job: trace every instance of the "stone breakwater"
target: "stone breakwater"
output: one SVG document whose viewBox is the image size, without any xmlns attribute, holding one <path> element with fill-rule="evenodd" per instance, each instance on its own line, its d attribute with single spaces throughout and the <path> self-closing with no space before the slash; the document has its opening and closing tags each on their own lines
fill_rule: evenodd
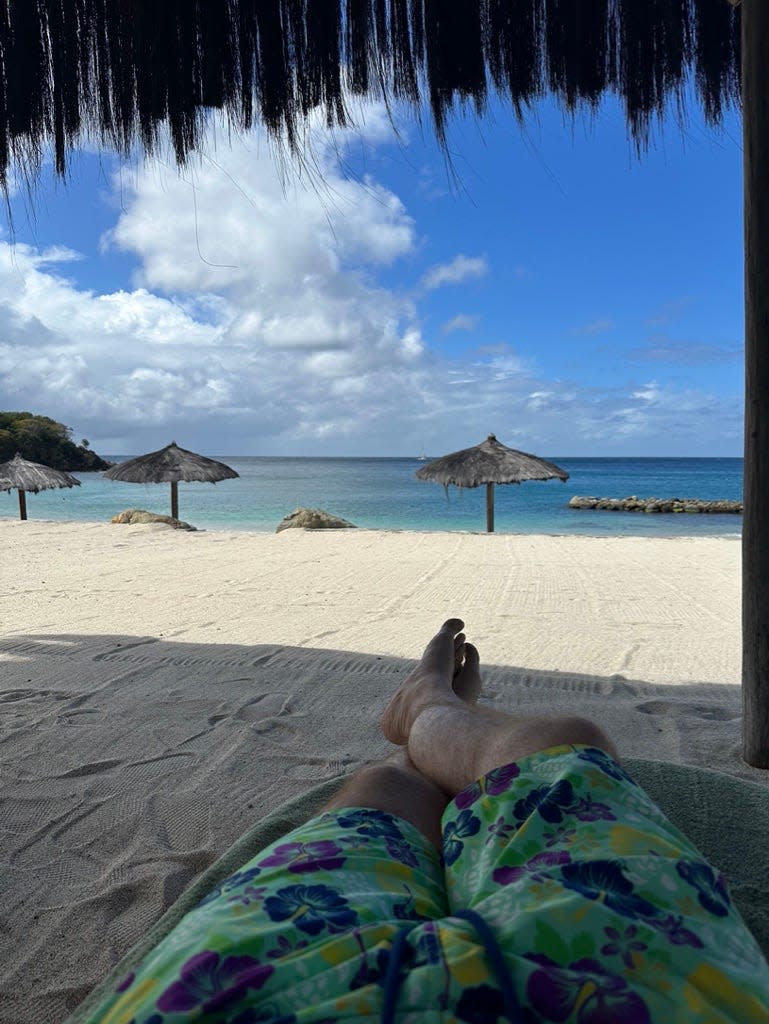
<svg viewBox="0 0 769 1024">
<path fill-rule="evenodd" d="M 725 500 L 710 500 L 671 498 L 667 499 L 628 497 L 619 499 L 615 498 L 574 496 L 569 503 L 569 507 L 575 509 L 600 510 L 624 512 L 669 513 L 741 514 L 743 510 L 742 502 Z"/>
</svg>

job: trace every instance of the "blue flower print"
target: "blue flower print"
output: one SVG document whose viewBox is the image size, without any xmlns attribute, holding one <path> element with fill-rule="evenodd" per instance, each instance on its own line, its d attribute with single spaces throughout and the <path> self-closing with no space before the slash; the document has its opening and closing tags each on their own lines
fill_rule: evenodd
<svg viewBox="0 0 769 1024">
<path fill-rule="evenodd" d="M 461 840 L 475 835 L 480 831 L 481 821 L 468 810 L 463 810 L 455 821 L 449 821 L 444 828 L 443 837 L 443 853 L 445 864 L 450 866 L 456 862 L 462 852 L 464 844 Z"/>
<path fill-rule="evenodd" d="M 403 839 L 402 835 L 392 815 L 378 810 L 364 808 L 338 814 L 337 821 L 344 828 L 354 828 L 359 835 L 369 836 L 373 838 L 386 837 L 391 837 L 395 839 Z"/>
<path fill-rule="evenodd" d="M 349 988 L 350 992 L 373 984 L 383 985 L 388 969 L 390 957 L 389 949 L 380 948 L 371 951 L 368 955 L 363 956 L 361 965 L 350 982 Z"/>
<path fill-rule="evenodd" d="M 621 933 L 612 927 L 605 927 L 604 931 L 609 940 L 600 950 L 602 956 L 619 956 L 627 968 L 631 969 L 634 967 L 633 954 L 643 952 L 648 948 L 646 944 L 636 938 L 639 929 L 634 925 L 630 925 Z"/>
<path fill-rule="evenodd" d="M 569 1019 L 581 1024 L 612 1024 L 621 1022 L 629 1024 L 651 1024 L 651 1016 L 642 998 L 629 989 L 625 978 L 611 974 L 599 962 L 585 958 L 562 967 L 543 955 L 528 955 L 540 967 L 529 976 L 527 983 L 527 996 L 532 1006 L 545 1021 L 563 1022 Z"/>
<path fill-rule="evenodd" d="M 230 876 L 210 891 L 197 905 L 198 908 L 205 906 L 219 898 L 223 892 L 228 892 L 242 884 L 244 884 L 256 877 L 261 873 L 261 868 L 255 867 L 245 870 L 241 870 Z"/>
<path fill-rule="evenodd" d="M 199 1008 L 205 1013 L 220 1011 L 240 999 L 248 989 L 260 989 L 274 971 L 274 967 L 261 964 L 250 956 L 231 956 L 224 959 L 215 951 L 205 950 L 186 961 L 181 969 L 179 979 L 162 992 L 157 1001 L 157 1009 L 165 1013 L 181 1013 Z"/>
<path fill-rule="evenodd" d="M 580 893 L 589 900 L 601 900 L 610 908 L 623 916 L 631 918 L 639 918 L 646 921 L 652 920 L 660 915 L 659 910 L 646 900 L 634 893 L 632 883 L 625 878 L 618 862 L 607 860 L 572 863 L 564 865 L 561 870 L 561 876 L 564 886 Z"/>
<path fill-rule="evenodd" d="M 578 758 L 592 763 L 599 767 L 604 773 L 614 779 L 627 781 L 633 785 L 637 785 L 630 775 L 609 755 L 604 751 L 598 748 L 586 748 L 578 752 Z"/>
<path fill-rule="evenodd" d="M 575 795 L 571 783 L 567 780 L 560 780 L 551 786 L 545 785 L 535 788 L 523 799 L 517 801 L 512 812 L 517 821 L 522 822 L 536 812 L 546 821 L 551 824 L 559 824 L 563 819 L 563 812 L 572 810 L 575 804 Z"/>
<path fill-rule="evenodd" d="M 418 860 L 410 844 L 404 839 L 397 839 L 386 837 L 385 842 L 387 850 L 392 858 L 410 867 L 418 867 Z"/>
<path fill-rule="evenodd" d="M 334 890 L 324 885 L 307 886 L 303 885 L 293 885 L 281 889 L 273 896 L 267 897 L 263 907 L 272 921 L 292 920 L 296 927 L 310 935 L 317 935 L 326 927 L 330 933 L 342 932 L 358 923 L 357 913 L 349 907 L 348 901 Z"/>
<path fill-rule="evenodd" d="M 508 885 L 516 882 L 523 877 L 527 877 L 534 882 L 542 882 L 554 875 L 548 869 L 569 863 L 572 855 L 565 851 L 555 851 L 553 852 L 539 852 L 524 864 L 519 866 L 503 866 L 494 870 L 492 876 L 493 881 L 500 885 Z"/>
<path fill-rule="evenodd" d="M 338 869 L 344 864 L 345 858 L 340 846 L 332 841 L 322 840 L 305 843 L 297 842 L 282 844 L 275 847 L 269 856 L 259 862 L 261 867 L 273 867 L 287 865 L 289 872 L 299 874 L 325 870 L 330 871 Z"/>
<path fill-rule="evenodd" d="M 720 917 L 727 917 L 731 905 L 724 878 L 720 873 L 718 877 L 707 863 L 679 861 L 676 866 L 677 872 L 681 878 L 697 890 L 700 904 L 713 915 Z"/>
<path fill-rule="evenodd" d="M 468 1024 L 496 1024 L 501 1019 L 507 1019 L 505 1003 L 501 991 L 486 984 L 464 989 L 456 1008 L 456 1015 L 459 1020 Z"/>
</svg>

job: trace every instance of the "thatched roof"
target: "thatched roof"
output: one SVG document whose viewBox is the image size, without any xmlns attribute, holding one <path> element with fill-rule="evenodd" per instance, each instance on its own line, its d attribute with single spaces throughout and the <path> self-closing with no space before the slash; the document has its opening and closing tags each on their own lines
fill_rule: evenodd
<svg viewBox="0 0 769 1024">
<path fill-rule="evenodd" d="M 319 107 L 329 124 L 346 124 L 349 95 L 374 96 L 430 108 L 439 139 L 443 142 L 447 116 L 458 101 L 482 111 L 490 93 L 498 93 L 520 117 L 532 102 L 552 91 L 569 111 L 583 104 L 594 108 L 606 92 L 618 94 L 624 104 L 631 133 L 640 146 L 647 140 L 651 119 L 668 105 L 681 106 L 685 84 L 690 81 L 709 121 L 718 123 L 725 105 L 739 101 L 740 11 L 725 0 L 216 0 L 58 0 L 52 3 L 17 0 L 3 3 L 0 28 L 0 182 L 4 187 L 9 166 L 27 175 L 37 170 L 44 148 L 53 145 L 57 171 L 64 175 L 69 150 L 86 138 L 126 155 L 136 143 L 152 152 L 167 124 L 179 163 L 197 146 L 208 110 L 221 109 L 237 130 L 261 123 L 276 137 L 299 149 L 302 117 Z"/>
<path fill-rule="evenodd" d="M 70 488 L 74 486 L 80 486 L 80 481 L 68 473 L 53 469 L 45 465 L 25 460 L 17 453 L 14 458 L 0 465 L 0 489 L 6 490 L 15 489 L 27 492 L 36 493 L 42 490 L 57 488 Z"/>
<path fill-rule="evenodd" d="M 558 479 L 564 482 L 569 478 L 569 474 L 553 463 L 530 454 L 509 448 L 499 442 L 491 433 L 486 440 L 477 446 L 452 453 L 430 463 L 416 472 L 417 479 L 437 482 L 445 486 L 454 485 L 463 488 L 475 488 L 484 484 L 518 484 L 524 481 Z"/>
<path fill-rule="evenodd" d="M 215 483 L 224 479 L 237 478 L 240 474 L 223 463 L 186 450 L 172 442 L 163 449 L 140 456 L 112 467 L 103 474 L 106 478 L 134 483 L 157 483 L 185 481 L 194 481 Z"/>
</svg>

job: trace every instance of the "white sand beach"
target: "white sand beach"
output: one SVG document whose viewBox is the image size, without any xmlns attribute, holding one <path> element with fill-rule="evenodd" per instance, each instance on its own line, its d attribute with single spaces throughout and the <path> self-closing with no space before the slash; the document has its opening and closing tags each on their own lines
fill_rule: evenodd
<svg viewBox="0 0 769 1024">
<path fill-rule="evenodd" d="M 377 720 L 391 692 L 443 618 L 460 615 L 486 666 L 483 701 L 510 710 L 577 711 L 599 719 L 625 755 L 703 765 L 769 785 L 769 777 L 740 760 L 740 544 L 735 538 L 659 539 L 350 531 L 262 534 L 175 531 L 166 527 L 4 521 L 0 523 L 0 704 L 3 708 L 0 753 L 0 864 L 5 890 L 0 967 L 1 1024 L 61 1021 L 188 885 L 261 815 L 316 783 L 387 753 Z"/>
</svg>

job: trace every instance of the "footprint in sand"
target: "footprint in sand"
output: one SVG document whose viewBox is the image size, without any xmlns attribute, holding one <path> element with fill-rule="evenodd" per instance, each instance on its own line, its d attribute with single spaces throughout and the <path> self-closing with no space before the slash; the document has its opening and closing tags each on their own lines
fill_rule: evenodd
<svg viewBox="0 0 769 1024">
<path fill-rule="evenodd" d="M 741 712 L 731 710 L 722 706 L 705 704 L 689 704 L 682 702 L 677 702 L 661 700 L 653 700 L 635 706 L 637 710 L 643 713 L 653 715 L 662 715 L 670 713 L 716 721 L 728 721 L 741 717 Z"/>
</svg>

